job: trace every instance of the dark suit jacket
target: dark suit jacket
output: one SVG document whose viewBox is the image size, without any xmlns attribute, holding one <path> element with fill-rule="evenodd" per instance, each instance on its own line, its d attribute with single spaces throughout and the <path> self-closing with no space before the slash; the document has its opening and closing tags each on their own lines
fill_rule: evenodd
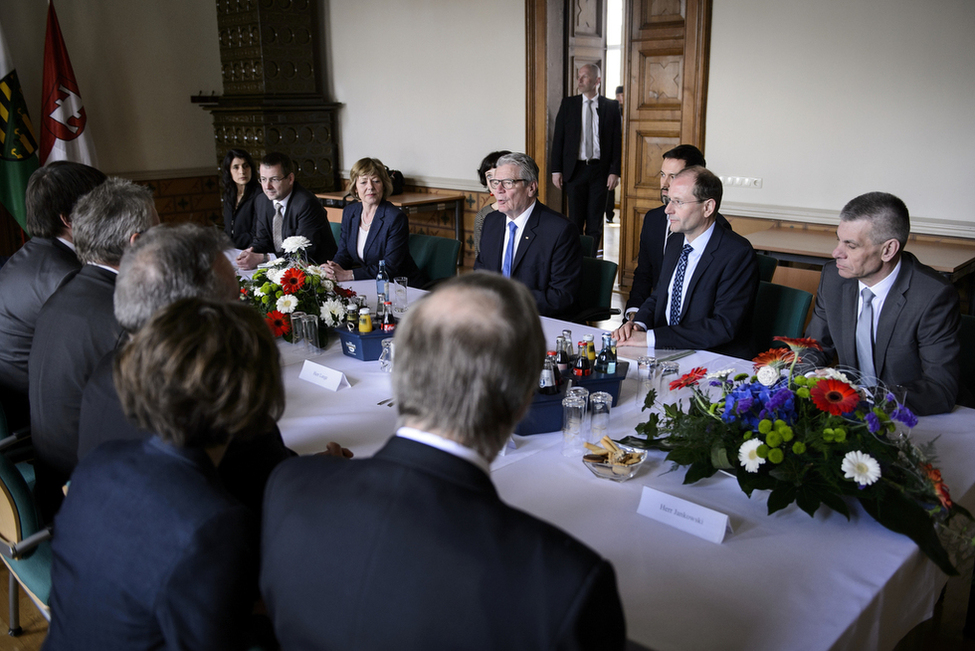
<svg viewBox="0 0 975 651">
<path fill-rule="evenodd" d="M 666 206 L 662 205 L 647 212 L 644 218 L 641 234 L 637 268 L 635 269 L 630 294 L 624 312 L 632 308 L 639 308 L 650 296 L 659 279 L 664 255 L 663 239 L 668 230 L 667 216 L 664 210 Z M 684 240 L 683 234 L 672 234 L 666 247 L 675 246 L 682 248 Z M 716 224 L 729 230 L 733 230 L 729 222 L 720 213 L 716 213 Z"/>
<path fill-rule="evenodd" d="M 81 264 L 72 250 L 58 240 L 35 237 L 27 241 L 0 269 L 0 385 L 23 394 L 28 393 L 28 360 L 38 315 L 43 305 L 54 292 L 81 268 Z"/>
<path fill-rule="evenodd" d="M 900 385 L 907 388 L 907 406 L 919 416 L 947 412 L 954 407 L 959 388 L 959 363 L 960 347 L 958 335 L 960 324 L 959 299 L 957 290 L 933 269 L 922 264 L 908 251 L 901 256 L 901 269 L 884 302 L 875 337 L 874 367 L 880 380 L 889 387 Z M 823 346 L 824 352 L 806 351 L 803 360 L 821 365 L 831 364 L 835 353 L 841 366 L 858 368 L 855 339 L 859 281 L 840 277 L 832 260 L 824 266 L 812 317 L 804 335 L 817 339 Z"/>
<path fill-rule="evenodd" d="M 550 160 L 550 173 L 562 173 L 565 181 L 571 179 L 576 166 L 581 137 L 583 96 L 581 94 L 564 98 L 556 118 Z M 596 98 L 599 123 L 600 164 L 598 169 L 603 177 L 613 174 L 619 176 L 621 172 L 621 160 L 622 130 L 619 103 L 598 94 Z"/>
<path fill-rule="evenodd" d="M 749 241 L 734 232 L 716 226 L 689 283 L 681 308 L 681 322 L 673 326 L 667 325 L 666 308 L 669 300 L 668 286 L 677 266 L 682 246 L 668 246 L 659 280 L 651 296 L 641 307 L 635 318 L 654 330 L 657 347 L 708 350 L 741 358 L 748 358 L 752 353 L 749 340 L 750 324 L 759 282 L 757 262 L 754 251 Z"/>
<path fill-rule="evenodd" d="M 80 412 L 78 439 L 78 458 L 80 462 L 102 443 L 115 440 L 145 440 L 152 436 L 150 432 L 138 428 L 125 417 L 113 380 L 112 369 L 116 351 L 112 350 L 100 360 L 84 388 Z M 263 498 L 264 487 L 271 472 L 279 462 L 296 455 L 284 445 L 278 426 L 274 425 L 270 430 L 250 440 L 233 439 L 218 468 L 219 476 L 229 493 L 259 516 Z"/>
<path fill-rule="evenodd" d="M 377 276 L 380 260 L 385 260 L 387 272 L 391 279 L 400 276 L 408 276 L 410 286 L 419 287 L 425 284 L 409 250 L 409 222 L 405 213 L 388 201 L 383 201 L 378 207 L 369 230 L 364 251 L 365 259 L 360 258 L 357 251 L 357 245 L 363 205 L 358 202 L 346 206 L 343 211 L 340 241 L 333 261 L 346 270 L 352 269 L 355 280 L 373 279 Z"/>
<path fill-rule="evenodd" d="M 295 235 L 303 236 L 313 244 L 307 251 L 308 257 L 313 261 L 320 264 L 333 259 L 337 251 L 337 246 L 320 200 L 312 193 L 295 181 L 285 212 L 282 228 L 282 240 Z M 280 256 L 284 252 L 274 249 L 272 224 L 275 211 L 273 203 L 262 191 L 254 199 L 255 223 L 255 232 L 252 244 L 255 253 L 274 253 Z"/>
<path fill-rule="evenodd" d="M 113 295 L 117 274 L 87 263 L 73 278 L 56 292 L 43 307 L 38 317 L 34 341 L 29 360 L 32 439 L 39 463 L 52 468 L 62 474 L 70 474 L 77 463 L 78 423 L 83 389 L 99 360 L 109 351 L 115 349 L 122 332 L 113 312 Z M 38 490 L 42 482 L 42 475 L 38 473 Z"/>
<path fill-rule="evenodd" d="M 263 192 L 259 187 L 237 207 L 225 202 L 223 208 L 223 214 L 225 226 L 225 231 L 238 249 L 245 249 L 251 246 L 253 241 L 255 228 L 255 201 L 258 196 L 263 196 Z"/>
<path fill-rule="evenodd" d="M 565 217 L 536 201 L 535 206 L 526 223 L 512 266 L 511 277 L 524 283 L 534 295 L 540 315 L 557 318 L 571 314 L 581 285 L 582 252 L 577 228 Z M 500 273 L 502 269 L 504 241 L 507 219 L 503 213 L 495 211 L 486 216 L 482 230 L 481 249 L 474 265 L 474 270 L 483 269 Z"/>
<path fill-rule="evenodd" d="M 161 648 L 226 649 L 243 648 L 240 638 L 256 596 L 259 533 L 254 516 L 225 491 L 208 456 L 203 450 L 174 448 L 155 438 L 145 441 L 117 441 L 106 444 L 87 457 L 74 474 L 70 490 L 54 526 L 51 603 L 53 617 L 44 647 L 50 649 L 140 649 Z"/>
<path fill-rule="evenodd" d="M 280 464 L 267 486 L 262 533 L 261 589 L 282 648 L 382 650 L 481 649 L 623 649 L 625 628 L 612 565 L 566 533 L 502 502 L 488 476 L 473 464 L 421 443 L 394 436 L 372 459 L 346 461 L 317 457 L 300 458 Z"/>
</svg>

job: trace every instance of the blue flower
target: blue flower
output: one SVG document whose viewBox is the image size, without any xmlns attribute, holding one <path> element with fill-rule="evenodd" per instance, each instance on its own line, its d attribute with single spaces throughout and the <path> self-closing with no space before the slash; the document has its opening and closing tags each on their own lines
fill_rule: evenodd
<svg viewBox="0 0 975 651">
<path fill-rule="evenodd" d="M 866 413 L 865 420 L 866 424 L 870 433 L 875 433 L 880 430 L 881 424 L 879 418 L 872 412 Z"/>
<path fill-rule="evenodd" d="M 910 428 L 916 427 L 918 421 L 917 417 L 905 406 L 898 406 L 891 414 L 891 418 L 900 422 Z"/>
</svg>

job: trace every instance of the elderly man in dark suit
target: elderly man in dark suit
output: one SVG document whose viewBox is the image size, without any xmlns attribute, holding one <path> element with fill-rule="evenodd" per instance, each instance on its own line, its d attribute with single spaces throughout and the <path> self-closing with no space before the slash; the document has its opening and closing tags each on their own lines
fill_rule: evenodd
<svg viewBox="0 0 975 651">
<path fill-rule="evenodd" d="M 738 357 L 750 357 L 749 328 L 759 281 L 756 257 L 751 244 L 740 235 L 716 225 L 715 216 L 720 206 L 722 182 L 704 167 L 694 166 L 680 171 L 670 186 L 670 200 L 666 208 L 672 231 L 684 235 L 683 247 L 668 246 L 658 283 L 650 297 L 641 306 L 634 320 L 626 322 L 614 333 L 621 346 L 639 346 L 649 348 L 679 348 L 708 350 Z"/>
<path fill-rule="evenodd" d="M 525 288 L 496 274 L 476 272 L 448 281 L 413 307 L 397 329 L 393 388 L 402 427 L 371 460 L 340 462 L 321 457 L 287 460 L 273 473 L 266 493 L 262 539 L 261 589 L 282 648 L 382 650 L 479 649 L 623 649 L 626 631 L 613 570 L 608 562 L 561 530 L 503 503 L 491 481 L 489 467 L 529 404 L 536 388 L 546 345 L 534 301 Z"/>
<path fill-rule="evenodd" d="M 73 210 L 73 234 L 77 255 L 84 265 L 76 275 L 53 294 L 40 311 L 28 364 L 32 438 L 37 457 L 35 493 L 45 519 L 51 518 L 62 500 L 61 488 L 77 463 L 78 421 L 83 388 L 99 359 L 116 346 L 122 331 L 114 316 L 113 296 L 118 267 L 124 250 L 144 231 L 159 223 L 150 189 L 123 179 L 110 178 L 80 199 Z"/>
<path fill-rule="evenodd" d="M 498 272 L 520 281 L 528 287 L 534 297 L 540 315 L 559 318 L 571 314 L 581 283 L 582 253 L 577 228 L 563 216 L 537 201 L 538 181 L 538 167 L 530 157 L 521 153 L 512 153 L 498 159 L 494 176 L 490 182 L 499 210 L 486 216 L 482 230 L 481 249 L 473 268 Z"/>
<path fill-rule="evenodd" d="M 960 320 L 958 292 L 946 279 L 904 249 L 910 230 L 909 212 L 902 200 L 888 193 L 871 192 L 852 199 L 841 211 L 837 233 L 838 243 L 831 262 L 824 267 L 811 320 L 804 334 L 823 344 L 823 351 L 806 351 L 804 361 L 823 365 L 831 363 L 835 354 L 841 366 L 857 369 L 863 382 L 872 386 L 879 380 L 889 388 L 900 387 L 906 390 L 907 406 L 918 415 L 949 412 L 954 407 L 959 390 Z"/>
<path fill-rule="evenodd" d="M 624 312 L 624 320 L 632 320 L 641 306 L 650 296 L 659 278 L 666 248 L 670 246 L 682 247 L 684 242 L 683 234 L 671 233 L 670 220 L 665 210 L 669 197 L 670 184 L 679 172 L 686 167 L 695 166 L 707 167 L 704 157 L 698 148 L 692 145 L 683 144 L 664 152 L 659 175 L 661 206 L 650 210 L 645 214 L 641 232 L 637 266 L 634 272 L 633 281 Z M 714 216 L 716 224 L 731 231 L 731 224 L 717 211 Z"/>
<path fill-rule="evenodd" d="M 56 161 L 35 171 L 31 176 L 26 191 L 27 227 L 32 236 L 0 269 L 0 397 L 9 425 L 15 429 L 29 424 L 28 395 L 29 386 L 27 365 L 37 317 L 43 305 L 55 291 L 82 267 L 73 250 L 71 212 L 77 200 L 107 178 L 103 173 L 90 166 L 64 161 Z"/>
<path fill-rule="evenodd" d="M 599 248 L 603 231 L 603 212 L 607 202 L 607 194 L 615 190 L 621 173 L 622 126 L 619 103 L 598 94 L 601 81 L 599 67 L 594 64 L 585 64 L 578 69 L 577 86 L 581 94 L 568 97 L 563 100 L 556 118 L 551 151 L 550 164 L 553 184 L 560 189 L 564 187 L 568 195 L 569 217 L 581 232 L 593 237 L 595 249 Z"/>
<path fill-rule="evenodd" d="M 261 161 L 259 179 L 264 193 L 254 198 L 255 229 L 253 245 L 240 253 L 237 259 L 238 265 L 243 269 L 254 269 L 259 263 L 267 261 L 271 252 L 280 257 L 284 252 L 282 246 L 283 241 L 292 236 L 301 236 L 310 241 L 310 247 L 305 251 L 311 260 L 320 264 L 332 259 L 337 251 L 337 246 L 320 200 L 312 193 L 301 186 L 295 179 L 291 159 L 285 154 L 273 152 L 266 155 Z"/>
</svg>

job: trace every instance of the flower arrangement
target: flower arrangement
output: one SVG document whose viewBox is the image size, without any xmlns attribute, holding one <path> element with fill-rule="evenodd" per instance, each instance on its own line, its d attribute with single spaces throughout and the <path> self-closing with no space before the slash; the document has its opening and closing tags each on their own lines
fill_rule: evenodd
<svg viewBox="0 0 975 651">
<path fill-rule="evenodd" d="M 692 395 L 686 412 L 677 404 L 663 405 L 663 414 L 654 413 L 635 429 L 645 438 L 627 437 L 622 443 L 668 451 L 667 459 L 686 468 L 685 485 L 724 471 L 736 477 L 742 490 L 749 496 L 756 490 L 769 490 L 768 509 L 769 515 L 793 503 L 812 516 L 822 503 L 849 518 L 848 498 L 856 499 L 871 516 L 888 529 L 908 536 L 948 575 L 958 574 L 943 542 L 952 542 L 952 547 L 972 546 L 972 537 L 966 531 L 972 520 L 971 514 L 953 501 L 933 461 L 933 443 L 920 447 L 911 442 L 907 430 L 917 424 L 917 418 L 886 389 L 857 387 L 848 376 L 834 369 L 822 369 L 803 376 L 794 372 L 804 350 L 821 348 L 815 340 L 776 337 L 790 348 L 772 349 L 754 358 L 754 375 L 726 370 L 713 373 L 698 367 L 670 384 L 671 391 L 689 386 Z M 651 408 L 657 397 L 650 390 L 643 409 Z"/>
<path fill-rule="evenodd" d="M 325 327 L 319 328 L 319 346 L 323 347 L 327 342 L 327 329 L 338 326 L 346 317 L 346 304 L 343 300 L 356 295 L 353 291 L 342 288 L 327 277 L 321 267 L 307 263 L 304 251 L 312 244 L 305 237 L 292 236 L 281 242 L 286 255 L 273 261 L 270 266 L 258 270 L 250 280 L 241 279 L 241 300 L 248 302 L 260 310 L 274 335 L 281 337 L 290 342 L 292 333 L 290 315 L 297 311 L 319 316 Z"/>
</svg>

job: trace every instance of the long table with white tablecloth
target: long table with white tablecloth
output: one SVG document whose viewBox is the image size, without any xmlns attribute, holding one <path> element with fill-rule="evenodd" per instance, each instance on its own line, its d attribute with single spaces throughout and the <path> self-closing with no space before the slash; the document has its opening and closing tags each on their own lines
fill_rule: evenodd
<svg viewBox="0 0 975 651">
<path fill-rule="evenodd" d="M 732 478 L 722 475 L 683 486 L 684 469 L 675 470 L 655 451 L 634 478 L 624 484 L 594 477 L 579 459 L 561 456 L 561 432 L 513 438 L 513 444 L 492 465 L 492 479 L 504 500 L 571 533 L 610 560 L 615 567 L 626 616 L 628 638 L 656 651 L 700 649 L 796 650 L 805 649 L 890 649 L 914 626 L 929 617 L 946 578 L 907 537 L 885 530 L 854 503 L 850 521 L 823 506 L 813 519 L 793 505 L 768 517 L 765 494 L 757 491 L 750 500 Z M 320 451 L 330 439 L 341 442 L 359 457 L 372 456 L 395 431 L 397 410 L 379 402 L 391 397 L 390 378 L 375 362 L 362 362 L 344 355 L 334 334 L 326 351 L 310 360 L 345 373 L 352 386 L 333 392 L 297 378 L 306 353 L 282 343 L 287 408 L 279 424 L 287 445 L 302 454 Z M 972 509 L 975 478 L 975 411 L 958 407 L 952 414 L 922 418 L 913 435 L 924 442 L 940 435 L 938 450 L 941 469 L 954 498 Z M 732 529 L 721 544 L 708 542 L 636 513 L 644 485 L 730 515 Z M 634 426 L 645 418 L 636 404 L 636 363 L 632 363 L 613 414 L 610 436 L 617 439 L 633 433 Z M 751 363 L 700 351 L 679 361 L 682 372 L 694 367 L 751 369 Z M 570 328 L 576 340 L 596 329 L 543 318 L 546 339 L 551 348 L 562 328 Z M 375 285 L 370 280 L 346 284 L 375 303 Z M 411 301 L 421 293 L 410 289 Z"/>
</svg>

